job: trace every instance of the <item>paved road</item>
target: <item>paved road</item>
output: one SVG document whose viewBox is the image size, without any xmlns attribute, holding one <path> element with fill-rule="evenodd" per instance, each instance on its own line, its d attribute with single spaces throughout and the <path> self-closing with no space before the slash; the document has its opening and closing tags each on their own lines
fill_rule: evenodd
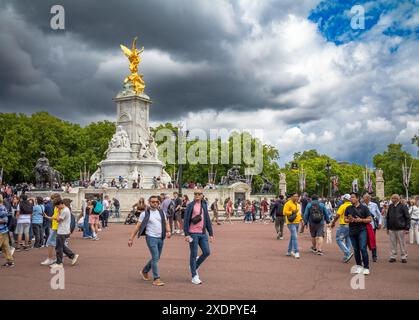
<svg viewBox="0 0 419 320">
<path fill-rule="evenodd" d="M 144 239 L 137 240 L 132 248 L 127 248 L 127 239 L 133 227 L 116 224 L 111 224 L 109 229 L 100 233 L 101 241 L 82 240 L 80 232 L 74 232 L 71 241 L 71 247 L 80 254 L 80 261 L 77 266 L 71 267 L 69 261 L 65 261 L 65 290 L 52 290 L 50 286 L 51 275 L 48 268 L 39 264 L 46 256 L 46 249 L 34 249 L 28 252 L 15 252 L 16 268 L 0 270 L 0 281 L 3 294 L 0 299 L 181 299 L 419 299 L 419 245 L 408 245 L 409 255 L 409 264 L 387 263 L 389 242 L 384 231 L 378 232 L 379 262 L 371 265 L 371 275 L 366 277 L 366 290 L 353 290 L 350 286 L 351 276 L 349 271 L 354 262 L 347 264 L 340 263 L 341 255 L 335 242 L 324 246 L 325 256 L 321 257 L 309 252 L 310 240 L 307 232 L 300 237 L 301 259 L 298 260 L 285 256 L 289 234 L 286 229 L 285 240 L 275 240 L 273 224 L 245 224 L 237 222 L 230 225 L 215 226 L 216 239 L 211 248 L 213 253 L 200 270 L 201 279 L 205 282 L 200 286 L 191 285 L 188 270 L 188 246 L 180 235 L 166 241 L 160 266 L 162 278 L 167 284 L 163 287 L 153 287 L 151 283 L 140 280 L 139 270 L 149 257 Z"/>
</svg>

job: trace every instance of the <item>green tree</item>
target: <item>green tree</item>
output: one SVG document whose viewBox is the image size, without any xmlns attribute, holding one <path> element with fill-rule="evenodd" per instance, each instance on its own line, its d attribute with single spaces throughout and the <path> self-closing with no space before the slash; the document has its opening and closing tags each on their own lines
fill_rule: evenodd
<svg viewBox="0 0 419 320">
<path fill-rule="evenodd" d="M 28 116 L 24 114 L 0 114 L 0 129 L 3 134 L 0 137 L 0 165 L 4 170 L 4 180 L 8 183 L 30 182 L 34 180 L 33 169 L 41 151 L 45 151 L 51 165 L 62 173 L 67 181 L 78 179 L 80 171 L 86 162 L 87 167 L 91 169 L 91 174 L 97 167 L 97 163 L 102 160 L 109 141 L 115 130 L 115 125 L 109 121 L 93 123 L 83 128 L 78 125 L 57 118 L 45 112 L 39 112 Z"/>
<path fill-rule="evenodd" d="M 419 166 L 418 159 L 414 159 L 410 154 L 402 150 L 402 144 L 390 144 L 387 150 L 381 154 L 378 154 L 374 156 L 373 160 L 375 167 L 383 169 L 383 175 L 385 183 L 385 191 L 387 196 L 396 193 L 403 195 L 405 191 L 403 184 L 402 164 L 406 158 L 408 165 L 413 161 L 410 189 L 411 194 L 419 194 L 419 175 L 418 177 Z"/>
</svg>

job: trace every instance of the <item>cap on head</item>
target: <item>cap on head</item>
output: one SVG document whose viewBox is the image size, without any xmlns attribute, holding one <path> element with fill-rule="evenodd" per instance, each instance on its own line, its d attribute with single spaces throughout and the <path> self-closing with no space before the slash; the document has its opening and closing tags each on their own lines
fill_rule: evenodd
<svg viewBox="0 0 419 320">
<path fill-rule="evenodd" d="M 350 194 L 344 194 L 342 198 L 342 199 L 350 201 Z"/>
</svg>

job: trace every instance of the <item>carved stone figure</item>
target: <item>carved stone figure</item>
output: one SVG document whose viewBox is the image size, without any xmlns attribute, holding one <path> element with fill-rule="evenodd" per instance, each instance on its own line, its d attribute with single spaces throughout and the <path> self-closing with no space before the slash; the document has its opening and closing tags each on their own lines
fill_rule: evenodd
<svg viewBox="0 0 419 320">
<path fill-rule="evenodd" d="M 273 185 L 267 178 L 263 177 L 261 177 L 264 181 L 264 182 L 261 187 L 260 192 L 260 193 L 267 194 L 271 192 L 273 187 Z"/>
<path fill-rule="evenodd" d="M 60 184 L 64 178 L 62 174 L 53 168 L 49 165 L 49 161 L 46 157 L 45 152 L 41 152 L 40 157 L 37 161 L 34 171 L 36 183 L 36 188 L 47 188 L 47 186 L 52 187 L 56 183 Z"/>
<path fill-rule="evenodd" d="M 105 153 L 106 154 L 108 154 L 110 150 L 115 149 L 123 149 L 130 150 L 130 144 L 129 137 L 127 133 L 122 127 L 123 126 L 118 126 L 116 132 L 109 143 L 109 146 Z"/>
<path fill-rule="evenodd" d="M 221 185 L 230 185 L 237 182 L 242 182 L 246 183 L 246 178 L 240 175 L 239 168 L 241 167 L 237 166 L 234 166 L 228 170 L 226 176 L 223 176 L 221 179 Z"/>
</svg>

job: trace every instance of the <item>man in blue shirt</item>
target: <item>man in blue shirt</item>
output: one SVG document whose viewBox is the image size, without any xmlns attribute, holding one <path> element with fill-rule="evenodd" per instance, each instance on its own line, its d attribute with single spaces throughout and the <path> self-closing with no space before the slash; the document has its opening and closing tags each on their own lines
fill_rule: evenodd
<svg viewBox="0 0 419 320">
<path fill-rule="evenodd" d="M 44 217 L 43 222 L 43 241 L 41 245 L 46 246 L 47 241 L 50 234 L 51 224 L 51 220 Z M 44 211 L 47 216 L 52 217 L 54 213 L 54 207 L 52 202 L 50 198 L 48 197 L 47 196 L 44 200 Z"/>
<path fill-rule="evenodd" d="M 324 227 L 325 221 L 328 225 L 330 221 L 330 215 L 328 211 L 323 203 L 319 202 L 318 196 L 314 194 L 311 198 L 312 202 L 308 203 L 305 209 L 303 219 L 304 223 L 304 227 L 309 226 L 312 239 L 312 246 L 310 250 L 314 253 L 316 253 L 319 255 L 323 255 L 322 247 L 324 235 Z"/>
</svg>

